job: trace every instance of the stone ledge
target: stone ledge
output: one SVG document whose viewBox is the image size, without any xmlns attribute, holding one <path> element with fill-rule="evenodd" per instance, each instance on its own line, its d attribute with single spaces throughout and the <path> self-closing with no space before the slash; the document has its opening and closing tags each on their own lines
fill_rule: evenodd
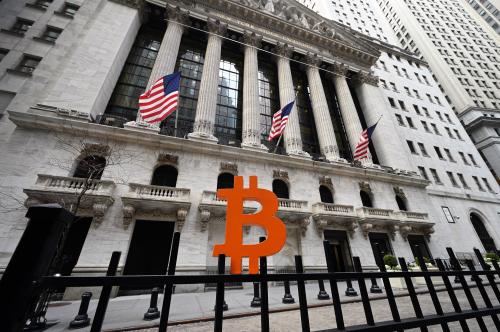
<svg viewBox="0 0 500 332">
<path fill-rule="evenodd" d="M 16 69 L 8 68 L 6 71 L 9 73 L 21 76 L 28 77 L 30 77 L 34 74 L 30 73 L 21 71 Z"/>
</svg>

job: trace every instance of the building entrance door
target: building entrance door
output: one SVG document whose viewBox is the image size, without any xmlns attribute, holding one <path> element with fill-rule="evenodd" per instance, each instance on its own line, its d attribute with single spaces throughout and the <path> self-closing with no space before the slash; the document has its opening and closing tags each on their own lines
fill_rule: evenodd
<svg viewBox="0 0 500 332">
<path fill-rule="evenodd" d="M 135 225 L 130 244 L 123 273 L 125 275 L 161 275 L 166 274 L 170 256 L 171 246 L 174 230 L 174 222 L 144 220 L 137 220 Z M 124 286 L 120 287 L 120 295 L 124 295 L 139 294 L 148 292 L 154 287 L 151 285 L 147 286 Z"/>
<path fill-rule="evenodd" d="M 369 233 L 370 245 L 371 243 L 373 253 L 374 253 L 375 260 L 377 263 L 377 258 L 376 256 L 378 252 L 377 247 L 377 243 L 379 248 L 382 255 L 382 257 L 379 258 L 383 260 L 383 256 L 387 255 L 394 255 L 390 242 L 388 235 L 385 233 Z"/>
<path fill-rule="evenodd" d="M 422 235 L 408 235 L 408 242 L 411 248 L 412 253 L 414 258 L 416 259 L 417 255 L 417 245 L 423 257 L 426 257 L 432 260 L 432 255 L 428 247 L 424 236 Z"/>
<path fill-rule="evenodd" d="M 352 258 L 348 241 L 347 233 L 345 231 L 331 230 L 324 230 L 324 236 L 325 240 L 329 242 L 332 248 L 335 262 L 334 261 L 334 266 L 335 272 L 344 272 L 353 271 L 352 264 Z"/>
</svg>

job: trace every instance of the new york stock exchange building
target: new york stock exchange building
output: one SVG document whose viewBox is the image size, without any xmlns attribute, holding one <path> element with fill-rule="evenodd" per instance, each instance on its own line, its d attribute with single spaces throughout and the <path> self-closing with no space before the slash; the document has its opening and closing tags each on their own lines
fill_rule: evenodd
<svg viewBox="0 0 500 332">
<path fill-rule="evenodd" d="M 374 246 L 377 242 L 382 251 L 413 260 L 418 245 L 427 257 L 446 257 L 447 245 L 466 256 L 475 247 L 491 251 L 500 240 L 498 186 L 481 159 L 475 169 L 493 187 L 474 193 L 448 192 L 426 178 L 413 161 L 401 128 L 378 78 L 376 62 L 390 51 L 421 66 L 413 67 L 433 79 L 425 64 L 405 51 L 352 32 L 349 28 L 324 18 L 292 0 L 269 1 L 249 0 L 166 0 L 86 0 L 78 9 L 54 45 L 50 46 L 34 71 L 26 78 L 1 119 L 3 184 L 13 195 L 20 194 L 26 207 L 42 203 L 59 203 L 70 209 L 77 204 L 79 189 L 88 178 L 89 164 L 104 166 L 81 197 L 76 214 L 80 217 L 69 231 L 63 274 L 101 274 L 105 271 L 112 251 L 121 251 L 120 274 L 164 274 L 174 231 L 181 232 L 177 274 L 194 274 L 215 271 L 217 259 L 212 256 L 213 245 L 225 242 L 225 201 L 216 198 L 216 189 L 233 187 L 234 175 L 243 176 L 247 187 L 249 175 L 258 175 L 259 187 L 271 190 L 279 197 L 278 217 L 286 224 L 287 238 L 284 249 L 267 260 L 271 273 L 289 270 L 294 264 L 294 255 L 302 255 L 306 271 L 326 271 L 322 240 L 332 243 L 339 271 L 352 271 L 352 256 L 358 256 L 366 269 L 375 269 Z M 160 76 L 178 71 L 182 74 L 178 110 L 159 125 L 146 124 L 138 114 L 138 97 Z M 0 264 L 5 267 L 21 235 L 25 222 L 26 208 L 3 213 Z M 282 140 L 267 141 L 274 112 L 296 99 Z M 352 153 L 363 130 L 379 121 L 370 144 L 369 157 L 362 162 L 353 162 Z M 266 233 L 260 227 L 244 227 L 244 243 L 255 243 Z M 193 285 L 177 291 L 202 291 L 211 285 Z M 464 130 L 462 144 L 473 146 Z M 250 201 L 244 210 L 249 213 L 257 209 Z"/>
</svg>

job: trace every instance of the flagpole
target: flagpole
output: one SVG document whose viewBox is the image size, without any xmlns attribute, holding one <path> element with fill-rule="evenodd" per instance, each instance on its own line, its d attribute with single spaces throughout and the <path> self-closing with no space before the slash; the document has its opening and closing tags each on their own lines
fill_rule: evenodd
<svg viewBox="0 0 500 332">
<path fill-rule="evenodd" d="M 178 117 L 179 109 L 178 109 L 174 112 L 176 112 L 174 126 L 174 137 L 177 137 L 177 131 L 178 121 Z"/>
<path fill-rule="evenodd" d="M 283 131 L 280 136 L 274 149 L 273 154 L 275 154 L 280 143 L 283 135 L 284 133 L 284 131 Z M 296 104 L 297 96 L 301 88 L 300 84 L 298 87 L 297 85 L 297 90 L 295 92 L 295 100 L 294 98 L 295 105 L 294 105 L 297 109 L 297 102 Z M 286 131 L 286 128 L 285 129 Z"/>
</svg>

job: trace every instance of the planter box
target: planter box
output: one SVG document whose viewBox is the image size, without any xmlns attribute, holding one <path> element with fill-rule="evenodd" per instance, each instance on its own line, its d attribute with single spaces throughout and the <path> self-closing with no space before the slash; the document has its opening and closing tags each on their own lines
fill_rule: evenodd
<svg viewBox="0 0 500 332">
<path fill-rule="evenodd" d="M 432 275 L 431 280 L 434 286 L 436 286 L 445 285 L 441 276 L 433 276 Z M 415 280 L 417 285 L 421 285 L 426 286 L 425 278 L 423 277 L 416 277 L 414 278 Z M 438 271 L 440 270 L 436 267 L 427 267 L 427 270 L 430 272 Z M 414 270 L 412 271 L 419 272 L 422 270 L 418 267 L 412 269 Z"/>
<path fill-rule="evenodd" d="M 401 277 L 397 277 L 395 278 L 389 278 L 391 286 L 394 289 L 407 289 L 407 284 L 406 286 L 405 278 Z M 418 287 L 417 286 L 415 279 L 415 278 L 412 277 L 411 279 L 414 286 L 414 287 Z M 387 270 L 387 272 L 402 272 L 399 270 Z"/>
</svg>

